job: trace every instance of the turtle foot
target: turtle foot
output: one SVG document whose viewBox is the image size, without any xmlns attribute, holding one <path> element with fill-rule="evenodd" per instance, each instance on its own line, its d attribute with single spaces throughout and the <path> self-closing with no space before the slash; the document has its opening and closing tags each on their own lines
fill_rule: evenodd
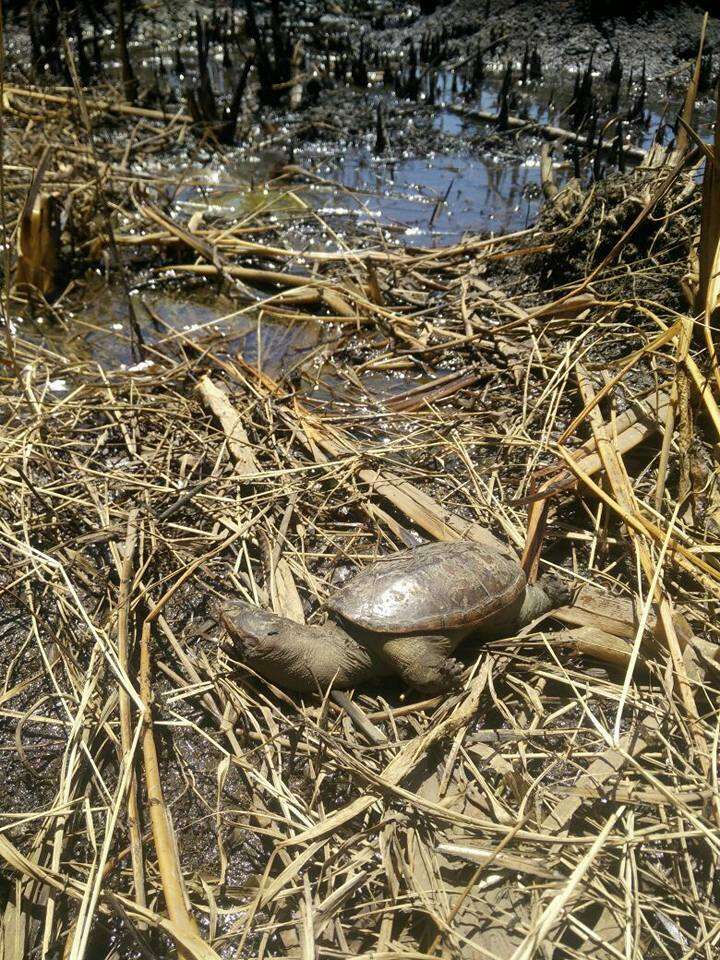
<svg viewBox="0 0 720 960">
<path fill-rule="evenodd" d="M 463 663 L 452 657 L 448 657 L 444 662 L 443 667 L 443 672 L 447 678 L 446 683 L 443 689 L 456 689 L 462 686 L 466 669 Z"/>
<path fill-rule="evenodd" d="M 456 659 L 451 657 L 446 657 L 425 670 L 425 681 L 420 679 L 422 674 L 421 672 L 414 685 L 420 692 L 432 695 L 458 690 L 463 684 L 465 669 L 464 665 Z"/>
<path fill-rule="evenodd" d="M 458 688 L 462 682 L 464 667 L 459 661 L 448 655 L 448 639 L 441 635 L 428 635 L 395 638 L 385 642 L 382 651 L 383 656 L 391 667 L 407 685 L 425 694 L 434 695 Z"/>
</svg>

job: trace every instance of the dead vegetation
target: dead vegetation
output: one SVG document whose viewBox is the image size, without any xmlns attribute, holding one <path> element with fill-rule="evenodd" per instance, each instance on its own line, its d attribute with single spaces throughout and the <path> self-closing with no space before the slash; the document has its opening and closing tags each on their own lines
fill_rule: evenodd
<svg viewBox="0 0 720 960">
<path fill-rule="evenodd" d="M 715 150 L 690 140 L 669 156 L 655 156 L 620 189 L 630 212 L 599 194 L 554 193 L 555 219 L 518 234 L 422 251 L 372 242 L 315 252 L 290 248 L 268 202 L 233 220 L 179 215 L 170 202 L 185 176 L 132 171 L 129 156 L 159 156 L 190 136 L 190 119 L 66 90 L 49 93 L 7 86 L 3 106 L 6 249 L 19 252 L 5 283 L 0 495 L 3 803 L 0 849 L 5 877 L 0 944 L 3 957 L 60 956 L 303 957 L 714 958 L 720 941 L 717 639 L 719 502 L 715 456 L 720 433 L 715 346 L 717 249 Z M 468 669 L 461 694 L 424 701 L 394 685 L 302 698 L 274 688 L 232 658 L 212 618 L 212 601 L 233 594 L 299 620 L 318 617 L 331 584 L 373 557 L 427 539 L 491 537 L 512 543 L 532 578 L 545 566 L 558 570 L 575 591 L 574 602 L 508 640 L 460 650 Z M 232 316 L 287 325 L 325 324 L 329 337 L 295 369 L 278 372 L 244 359 L 230 335 L 140 327 L 148 303 L 129 294 L 137 263 L 167 284 L 210 278 L 233 302 Z M 132 305 L 122 337 L 140 361 L 129 369 L 108 369 L 81 350 L 82 322 L 70 316 L 71 289 L 53 301 L 48 276 L 81 289 L 85 266 L 105 262 Z M 529 288 L 523 274 L 575 244 L 586 256 L 567 266 L 561 285 Z M 267 186 L 267 198 L 292 195 L 299 209 L 309 173 L 287 164 Z M 687 267 L 699 243 L 699 281 L 687 274 L 694 305 L 678 310 L 680 283 L 665 263 Z M 403 374 L 407 385 L 389 399 L 369 392 L 366 373 Z M 39 334 L 41 312 L 75 335 L 63 345 Z M 49 205 L 63 211 L 63 241 L 49 225 Z M 656 281 L 652 299 L 634 282 L 641 273 Z M 328 402 L 330 380 L 343 384 L 341 401 Z"/>
</svg>

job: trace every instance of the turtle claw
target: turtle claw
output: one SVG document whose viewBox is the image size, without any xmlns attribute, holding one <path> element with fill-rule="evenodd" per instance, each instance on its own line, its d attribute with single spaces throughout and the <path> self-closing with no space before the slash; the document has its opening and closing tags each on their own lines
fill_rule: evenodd
<svg viewBox="0 0 720 960">
<path fill-rule="evenodd" d="M 448 657 L 442 665 L 441 672 L 446 679 L 446 683 L 443 689 L 453 690 L 462 686 L 464 680 L 465 666 L 459 661 L 452 657 Z"/>
<path fill-rule="evenodd" d="M 426 670 L 423 682 L 414 684 L 423 694 L 434 695 L 456 691 L 462 687 L 464 679 L 465 669 L 464 665 L 456 659 L 451 657 L 445 657 L 435 665 L 432 671 Z"/>
</svg>

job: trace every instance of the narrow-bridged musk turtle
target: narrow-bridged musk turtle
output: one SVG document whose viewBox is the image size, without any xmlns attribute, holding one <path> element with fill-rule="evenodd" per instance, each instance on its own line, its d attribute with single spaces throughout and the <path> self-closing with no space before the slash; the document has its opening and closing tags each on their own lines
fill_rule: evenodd
<svg viewBox="0 0 720 960">
<path fill-rule="evenodd" d="M 365 567 L 331 595 L 327 605 L 334 619 L 318 625 L 303 625 L 234 600 L 219 606 L 219 619 L 229 633 L 240 656 L 255 671 L 277 685 L 300 691 L 318 691 L 328 687 L 349 688 L 374 678 L 396 674 L 410 686 L 432 694 L 457 685 L 463 666 L 450 655 L 462 640 L 471 635 L 482 640 L 510 634 L 565 600 L 565 590 L 551 578 L 529 586 L 519 562 L 505 550 L 478 542 L 458 541 L 427 544 L 382 558 Z"/>
</svg>

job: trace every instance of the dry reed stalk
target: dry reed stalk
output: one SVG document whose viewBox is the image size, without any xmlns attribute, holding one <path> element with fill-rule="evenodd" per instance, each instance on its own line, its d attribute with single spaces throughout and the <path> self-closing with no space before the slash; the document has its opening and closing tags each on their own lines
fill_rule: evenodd
<svg viewBox="0 0 720 960">
<path fill-rule="evenodd" d="M 127 531 L 120 570 L 120 583 L 118 597 L 118 619 L 117 624 L 118 646 L 118 659 L 123 670 L 130 676 L 130 642 L 129 629 L 130 605 L 133 588 L 134 572 L 138 530 L 138 511 L 130 511 L 127 522 Z M 127 796 L 127 810 L 135 897 L 140 906 L 146 906 L 145 873 L 136 780 L 134 769 L 130 775 Z M 131 756 L 132 740 L 132 726 L 131 703 L 125 689 L 118 687 L 121 737 L 120 746 L 123 756 Z"/>
<path fill-rule="evenodd" d="M 183 937 L 188 939 L 200 936 L 198 928 L 190 913 L 172 820 L 163 795 L 161 775 L 153 730 L 150 642 L 151 620 L 147 618 L 143 625 L 140 644 L 139 686 L 145 710 L 144 727 L 142 743 L 147 800 L 159 870 L 161 876 L 166 907 L 170 920 Z M 184 959 L 187 955 L 182 946 L 178 951 L 178 956 Z"/>
<path fill-rule="evenodd" d="M 168 123 L 168 115 L 160 110 L 139 107 L 129 104 L 101 98 L 85 98 L 93 109 L 102 112 L 114 113 L 126 116 L 145 118 Z M 61 94 L 14 85 L 6 84 L 4 90 L 4 96 L 8 101 L 13 97 L 25 97 L 29 99 L 35 99 L 47 103 L 71 107 L 76 106 L 78 101 L 73 100 L 73 96 L 69 93 Z M 193 123 L 193 118 L 188 115 L 179 112 L 170 116 L 170 122 Z"/>
<path fill-rule="evenodd" d="M 712 147 L 706 148 L 705 169 L 703 178 L 702 199 L 702 215 L 700 237 L 698 250 L 699 272 L 699 280 L 695 306 L 697 311 L 703 314 L 705 343 L 712 372 L 716 385 L 720 386 L 720 372 L 712 327 L 720 298 L 720 282 L 717 277 L 720 272 L 720 215 L 718 211 L 720 204 L 720 178 L 717 168 L 718 159 L 720 152 L 720 92 L 716 91 L 716 112 L 714 141 Z"/>
<path fill-rule="evenodd" d="M 598 834 L 597 838 L 586 854 L 574 869 L 565 886 L 551 901 L 541 915 L 535 927 L 528 935 L 525 940 L 513 954 L 511 960 L 531 960 L 539 946 L 547 937 L 552 927 L 557 921 L 565 905 L 569 900 L 602 849 L 618 819 L 622 816 L 625 808 L 621 806 L 610 816 Z"/>
<path fill-rule="evenodd" d="M 682 122 L 678 130 L 675 149 L 673 159 L 682 156 L 687 150 L 689 145 L 688 130 L 692 128 L 693 116 L 698 93 L 702 69 L 702 60 L 709 16 L 705 14 L 702 22 L 697 54 L 691 79 L 687 89 L 683 106 L 680 115 Z"/>
<path fill-rule="evenodd" d="M 663 560 L 671 542 L 673 526 L 671 522 L 663 542 L 657 566 L 653 561 L 644 538 L 637 536 L 638 528 L 631 525 L 627 527 L 645 577 L 649 591 L 645 619 L 652 603 L 656 604 L 658 612 L 658 629 L 655 633 L 666 642 L 674 668 L 674 678 L 692 728 L 698 759 L 706 774 L 709 772 L 710 756 L 699 722 L 699 716 L 682 657 L 682 652 L 673 623 L 672 609 L 668 599 L 659 586 L 659 581 Z M 600 454 L 604 461 L 607 478 L 622 511 L 627 516 L 639 516 L 638 506 L 622 459 L 611 442 L 609 434 L 598 409 L 593 403 L 594 393 L 586 374 L 578 367 L 579 382 L 581 394 L 586 404 L 591 407 L 591 422 Z M 619 736 L 619 728 L 622 706 L 630 679 L 633 660 L 630 661 L 614 735 Z M 645 624 L 642 619 L 638 627 L 637 644 L 641 641 Z"/>
<path fill-rule="evenodd" d="M 8 306 L 10 287 L 11 264 L 9 239 L 7 229 L 7 207 L 5 161 L 6 146 L 5 122 L 6 83 L 5 72 L 5 28 L 4 13 L 0 10 L 0 216 L 4 258 L 4 273 L 2 291 L 2 318 L 4 333 L 4 338 L 8 361 L 13 369 L 17 372 L 14 339 L 11 327 Z"/>
</svg>

